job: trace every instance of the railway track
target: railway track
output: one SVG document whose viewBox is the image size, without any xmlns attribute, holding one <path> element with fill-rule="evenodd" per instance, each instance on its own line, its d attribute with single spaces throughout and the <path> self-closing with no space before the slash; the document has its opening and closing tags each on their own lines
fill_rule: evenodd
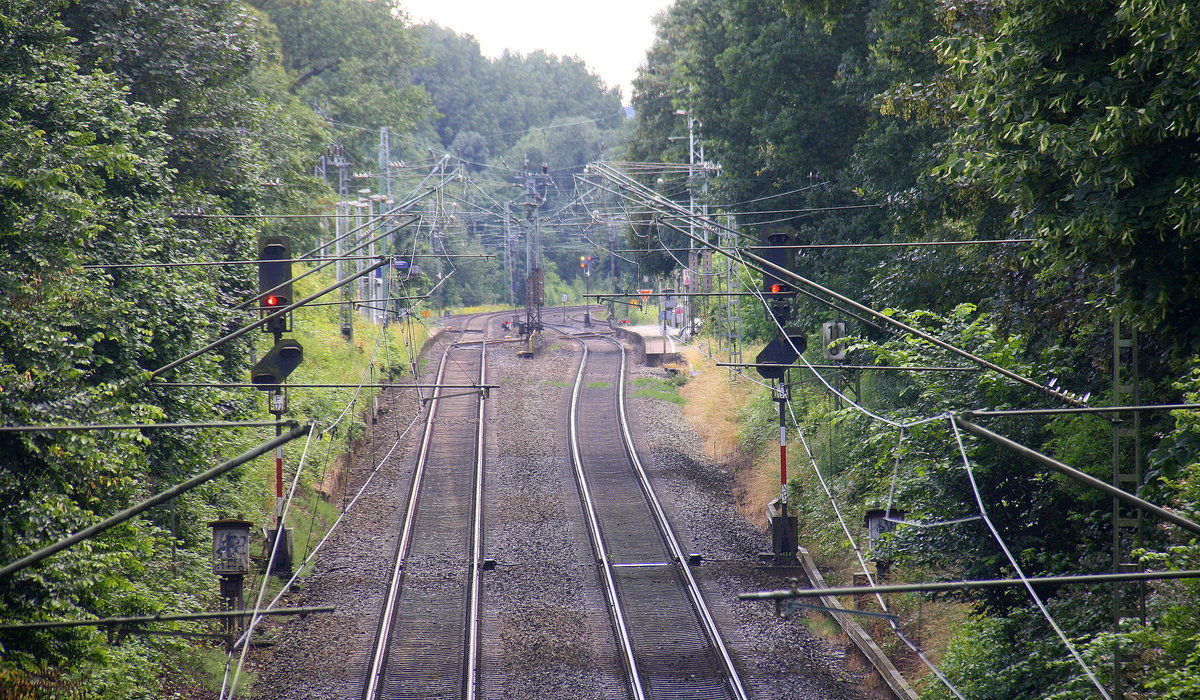
<svg viewBox="0 0 1200 700">
<path fill-rule="evenodd" d="M 480 576 L 482 569 L 482 498 L 485 412 L 486 402 L 478 392 L 451 389 L 434 391 L 424 426 L 401 531 L 362 693 L 364 700 L 389 699 L 429 700 L 475 698 L 479 684 L 479 646 Z M 436 384 L 486 384 L 487 333 L 495 314 L 468 318 L 459 340 L 446 347 L 439 365 Z"/>
<path fill-rule="evenodd" d="M 570 448 L 586 519 L 628 676 L 630 697 L 660 700 L 746 699 L 746 691 L 688 564 L 688 558 L 672 530 L 640 460 L 625 415 L 624 387 L 625 355 L 622 345 L 607 337 L 579 338 L 583 351 L 572 394 L 569 422 Z"/>
</svg>

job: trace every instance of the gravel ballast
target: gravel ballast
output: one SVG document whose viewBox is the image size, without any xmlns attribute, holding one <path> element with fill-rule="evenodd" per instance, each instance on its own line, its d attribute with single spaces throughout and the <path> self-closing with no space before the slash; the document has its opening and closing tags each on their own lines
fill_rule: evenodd
<svg viewBox="0 0 1200 700">
<path fill-rule="evenodd" d="M 481 694 L 488 699 L 625 698 L 628 692 L 588 536 L 566 444 L 567 407 L 579 357 L 577 342 L 550 337 L 536 360 L 517 358 L 517 344 L 494 345 L 489 351 L 489 382 L 500 385 L 488 400 L 487 462 L 485 476 L 485 554 L 496 566 L 483 574 Z M 783 586 L 785 575 L 758 565 L 757 553 L 767 547 L 766 536 L 738 514 L 731 495 L 732 476 L 704 459 L 698 438 L 673 402 L 630 396 L 628 405 L 641 453 L 661 501 L 686 549 L 703 555 L 706 563 L 694 569 L 752 697 L 832 700 L 874 697 L 863 689 L 863 674 L 847 670 L 845 648 L 816 638 L 801 621 L 779 619 L 769 603 L 737 601 L 737 593 Z M 251 651 L 250 669 L 258 676 L 250 696 L 262 700 L 293 698 L 355 698 L 361 691 L 360 673 L 375 627 L 410 479 L 419 425 L 376 474 L 372 484 L 318 557 L 315 571 L 285 605 L 336 605 L 337 613 L 271 621 L 267 631 L 278 643 Z M 372 430 L 372 450 L 364 450 L 348 469 L 351 496 L 418 409 L 411 392 L 389 391 L 387 410 Z M 631 366 L 631 376 L 663 376 L 662 371 Z"/>
</svg>

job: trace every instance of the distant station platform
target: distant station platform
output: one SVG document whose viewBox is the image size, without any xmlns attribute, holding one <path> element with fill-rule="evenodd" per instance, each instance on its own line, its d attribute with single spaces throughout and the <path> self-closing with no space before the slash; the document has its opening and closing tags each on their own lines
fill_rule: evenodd
<svg viewBox="0 0 1200 700">
<path fill-rule="evenodd" d="M 668 328 L 665 335 L 662 326 L 649 324 L 635 325 L 614 324 L 614 329 L 625 338 L 633 342 L 645 351 L 645 365 L 658 367 L 679 361 L 679 350 L 677 342 L 672 333 L 678 333 L 677 329 Z"/>
</svg>

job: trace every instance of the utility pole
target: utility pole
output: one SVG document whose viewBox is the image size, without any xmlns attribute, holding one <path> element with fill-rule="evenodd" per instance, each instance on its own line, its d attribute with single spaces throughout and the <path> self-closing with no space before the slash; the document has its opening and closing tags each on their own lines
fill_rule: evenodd
<svg viewBox="0 0 1200 700">
<path fill-rule="evenodd" d="M 742 363 L 742 317 L 740 313 L 740 298 L 731 294 L 736 288 L 735 282 L 738 277 L 733 259 L 727 257 L 725 261 L 725 278 L 726 290 L 728 294 L 725 305 L 727 319 L 726 328 L 728 335 L 729 361 L 733 363 Z M 726 225 L 727 229 L 718 234 L 725 239 L 725 246 L 731 246 L 735 243 L 732 239 L 733 235 L 730 231 L 735 229 L 736 223 L 733 217 L 729 215 Z"/>
<path fill-rule="evenodd" d="M 511 211 L 510 202 L 504 201 L 504 219 L 503 224 L 506 255 L 506 263 L 508 275 L 508 294 L 509 304 L 515 306 L 515 301 L 517 286 L 515 258 L 516 254 L 516 242 L 511 230 Z"/>
<path fill-rule="evenodd" d="M 1112 486 L 1135 494 L 1142 483 L 1141 412 L 1115 414 L 1112 424 Z M 1113 315 L 1112 400 L 1114 406 L 1136 406 L 1140 404 L 1139 340 L 1136 328 Z M 1141 568 L 1133 559 L 1132 551 L 1145 545 L 1141 510 L 1129 507 L 1114 497 L 1112 503 L 1112 573 L 1126 573 Z M 1139 618 L 1145 622 L 1145 583 L 1138 583 L 1133 594 L 1119 583 L 1114 583 L 1112 589 L 1111 614 L 1114 632 L 1119 632 L 1123 618 Z M 1118 642 L 1114 642 L 1112 678 L 1112 695 L 1115 700 L 1121 700 L 1125 697 L 1122 653 Z"/>
<path fill-rule="evenodd" d="M 518 186 L 523 185 L 525 190 L 525 215 L 529 233 L 526 237 L 526 310 L 525 333 L 531 340 L 530 354 L 532 351 L 532 339 L 534 334 L 542 330 L 541 311 L 544 301 L 544 274 L 540 264 L 542 251 L 541 247 L 540 210 L 545 200 L 549 186 L 548 164 L 543 163 L 539 174 L 531 173 L 526 160 L 524 177 L 520 178 Z"/>
<path fill-rule="evenodd" d="M 380 131 L 380 137 L 378 157 L 378 191 L 380 195 L 379 210 L 378 214 L 382 216 L 391 206 L 394 202 L 392 196 L 391 168 L 390 133 L 388 126 L 381 126 Z M 385 299 L 389 297 L 388 280 L 389 268 L 386 267 L 376 271 L 378 294 L 371 297 Z M 385 301 L 375 312 L 376 316 L 386 328 L 389 313 L 386 309 L 388 305 Z M 380 253 L 387 256 L 391 252 L 388 247 L 392 236 L 387 236 L 379 243 Z M 389 216 L 389 221 L 381 221 L 380 227 L 389 232 L 393 229 Z"/>
<path fill-rule="evenodd" d="M 617 249 L 617 226 L 615 218 L 610 216 L 605 219 L 607 238 L 609 251 L 613 251 Z M 609 266 L 610 288 L 617 289 L 617 256 L 610 252 L 609 257 Z"/>
<path fill-rule="evenodd" d="M 788 479 L 786 439 L 787 429 L 786 412 L 790 397 L 789 387 L 784 378 L 780 378 L 775 385 L 772 398 L 778 404 L 779 422 L 780 477 L 779 516 L 772 518 L 772 551 L 777 565 L 788 565 L 794 563 L 798 550 L 797 532 L 798 518 L 788 513 L 787 490 Z"/>
<path fill-rule="evenodd" d="M 337 259 L 335 264 L 336 278 L 339 283 L 345 279 L 344 263 L 342 259 L 344 246 L 343 237 L 349 230 L 350 222 L 349 217 L 349 162 L 345 156 L 344 149 L 341 144 L 335 144 L 333 148 L 334 156 L 334 164 L 338 172 L 338 204 L 336 209 L 337 215 L 335 226 L 335 255 Z M 348 341 L 353 339 L 353 322 L 350 289 L 343 285 L 339 289 L 339 297 L 343 303 L 339 308 L 339 317 L 342 336 Z"/>
</svg>

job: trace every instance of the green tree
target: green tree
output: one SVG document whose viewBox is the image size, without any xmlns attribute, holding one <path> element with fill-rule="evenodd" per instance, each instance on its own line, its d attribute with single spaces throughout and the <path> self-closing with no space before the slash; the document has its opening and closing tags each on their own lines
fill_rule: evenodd
<svg viewBox="0 0 1200 700">
<path fill-rule="evenodd" d="M 963 6 L 972 30 L 949 35 L 938 48 L 956 83 L 951 101 L 957 113 L 953 140 L 955 148 L 942 167 L 943 175 L 979 184 L 1008 207 L 1014 227 L 1039 238 L 1039 256 L 1050 275 L 1080 267 L 1099 277 L 1112 276 L 1118 291 L 1103 296 L 1105 306 L 1119 306 L 1140 324 L 1190 350 L 1200 344 L 1200 262 L 1197 195 L 1200 191 L 1200 115 L 1195 86 L 1200 69 L 1194 57 L 1200 42 L 1195 5 L 1187 2 L 1070 2 L 1050 4 L 1020 1 L 986 7 Z"/>
<path fill-rule="evenodd" d="M 292 78 L 291 89 L 297 96 L 331 124 L 338 139 L 348 147 L 353 157 L 363 163 L 375 164 L 379 127 L 386 126 L 396 134 L 408 133 L 432 113 L 428 94 L 413 82 L 413 70 L 420 61 L 419 39 L 395 2 L 370 2 L 366 0 L 314 0 L 302 3 L 268 0 L 259 4 L 278 28 L 284 65 Z"/>
</svg>

